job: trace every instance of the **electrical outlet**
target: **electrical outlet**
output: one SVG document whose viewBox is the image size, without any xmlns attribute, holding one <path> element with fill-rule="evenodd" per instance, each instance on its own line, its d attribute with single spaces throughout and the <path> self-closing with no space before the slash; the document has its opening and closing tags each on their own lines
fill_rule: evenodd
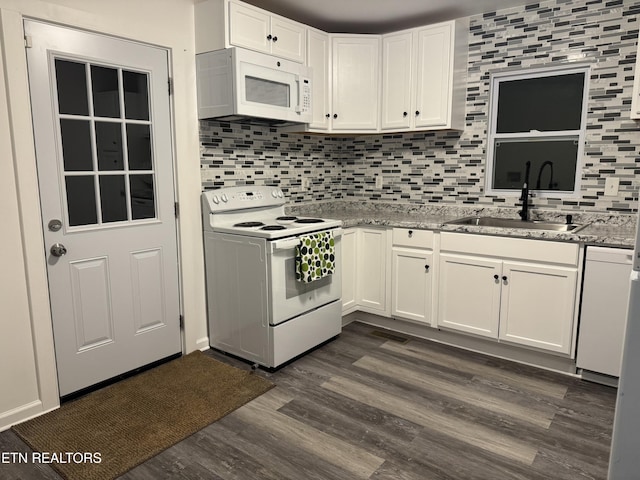
<svg viewBox="0 0 640 480">
<path fill-rule="evenodd" d="M 375 178 L 375 187 L 378 189 L 382 189 L 383 187 L 383 177 L 379 175 L 376 175 Z"/>
<path fill-rule="evenodd" d="M 604 196 L 617 196 L 619 188 L 619 178 L 615 177 L 607 177 L 605 181 Z"/>
</svg>

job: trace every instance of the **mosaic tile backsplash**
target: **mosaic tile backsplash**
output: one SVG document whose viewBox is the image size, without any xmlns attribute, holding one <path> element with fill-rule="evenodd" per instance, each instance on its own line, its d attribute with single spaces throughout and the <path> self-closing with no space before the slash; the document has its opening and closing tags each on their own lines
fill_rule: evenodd
<svg viewBox="0 0 640 480">
<path fill-rule="evenodd" d="M 629 119 L 640 14 L 640 0 L 552 0 L 470 17 L 466 121 L 465 131 L 427 132 L 341 137 L 279 133 L 277 129 L 212 121 L 200 121 L 202 182 L 205 189 L 246 184 L 279 185 L 294 203 L 343 199 L 366 202 L 516 207 L 517 197 L 485 195 L 485 164 L 489 101 L 489 79 L 492 72 L 575 62 L 591 66 L 585 152 L 583 157 L 580 195 L 572 198 L 533 198 L 534 209 L 598 212 L 637 212 L 640 163 L 640 123 Z M 610 176 L 620 178 L 618 196 L 604 196 L 605 179 Z M 376 176 L 382 177 L 382 188 L 376 188 Z M 302 188 L 303 178 L 311 181 L 309 188 Z"/>
</svg>

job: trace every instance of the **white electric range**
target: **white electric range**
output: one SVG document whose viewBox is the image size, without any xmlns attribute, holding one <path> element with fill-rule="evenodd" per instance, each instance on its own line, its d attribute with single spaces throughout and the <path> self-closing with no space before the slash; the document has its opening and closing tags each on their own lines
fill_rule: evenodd
<svg viewBox="0 0 640 480">
<path fill-rule="evenodd" d="M 227 187 L 202 193 L 202 206 L 207 286 L 209 337 L 211 346 L 263 366 L 275 368 L 339 334 L 341 330 L 341 221 L 331 219 L 289 216 L 283 211 L 287 199 L 280 188 L 265 186 Z M 320 232 L 330 232 L 334 239 L 336 269 L 332 275 L 307 283 L 296 279 L 295 270 L 296 247 L 300 244 L 302 236 Z"/>
</svg>

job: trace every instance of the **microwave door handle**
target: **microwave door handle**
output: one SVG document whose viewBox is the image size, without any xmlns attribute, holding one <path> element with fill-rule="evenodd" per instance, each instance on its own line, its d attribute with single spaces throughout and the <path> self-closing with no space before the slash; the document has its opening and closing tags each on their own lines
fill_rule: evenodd
<svg viewBox="0 0 640 480">
<path fill-rule="evenodd" d="M 295 79 L 297 96 L 297 104 L 295 110 L 296 114 L 301 114 L 302 111 L 301 106 L 301 84 L 300 77 L 299 75 L 295 75 Z"/>
</svg>

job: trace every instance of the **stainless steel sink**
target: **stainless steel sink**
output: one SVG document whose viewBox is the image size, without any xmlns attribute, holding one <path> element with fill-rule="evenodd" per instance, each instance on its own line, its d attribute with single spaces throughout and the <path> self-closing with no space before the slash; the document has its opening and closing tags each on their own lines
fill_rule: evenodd
<svg viewBox="0 0 640 480">
<path fill-rule="evenodd" d="M 489 217 L 465 217 L 444 223 L 450 225 L 461 225 L 480 226 L 504 228 L 530 229 L 563 232 L 576 232 L 588 225 L 545 221 L 525 221 L 516 219 Z"/>
</svg>

